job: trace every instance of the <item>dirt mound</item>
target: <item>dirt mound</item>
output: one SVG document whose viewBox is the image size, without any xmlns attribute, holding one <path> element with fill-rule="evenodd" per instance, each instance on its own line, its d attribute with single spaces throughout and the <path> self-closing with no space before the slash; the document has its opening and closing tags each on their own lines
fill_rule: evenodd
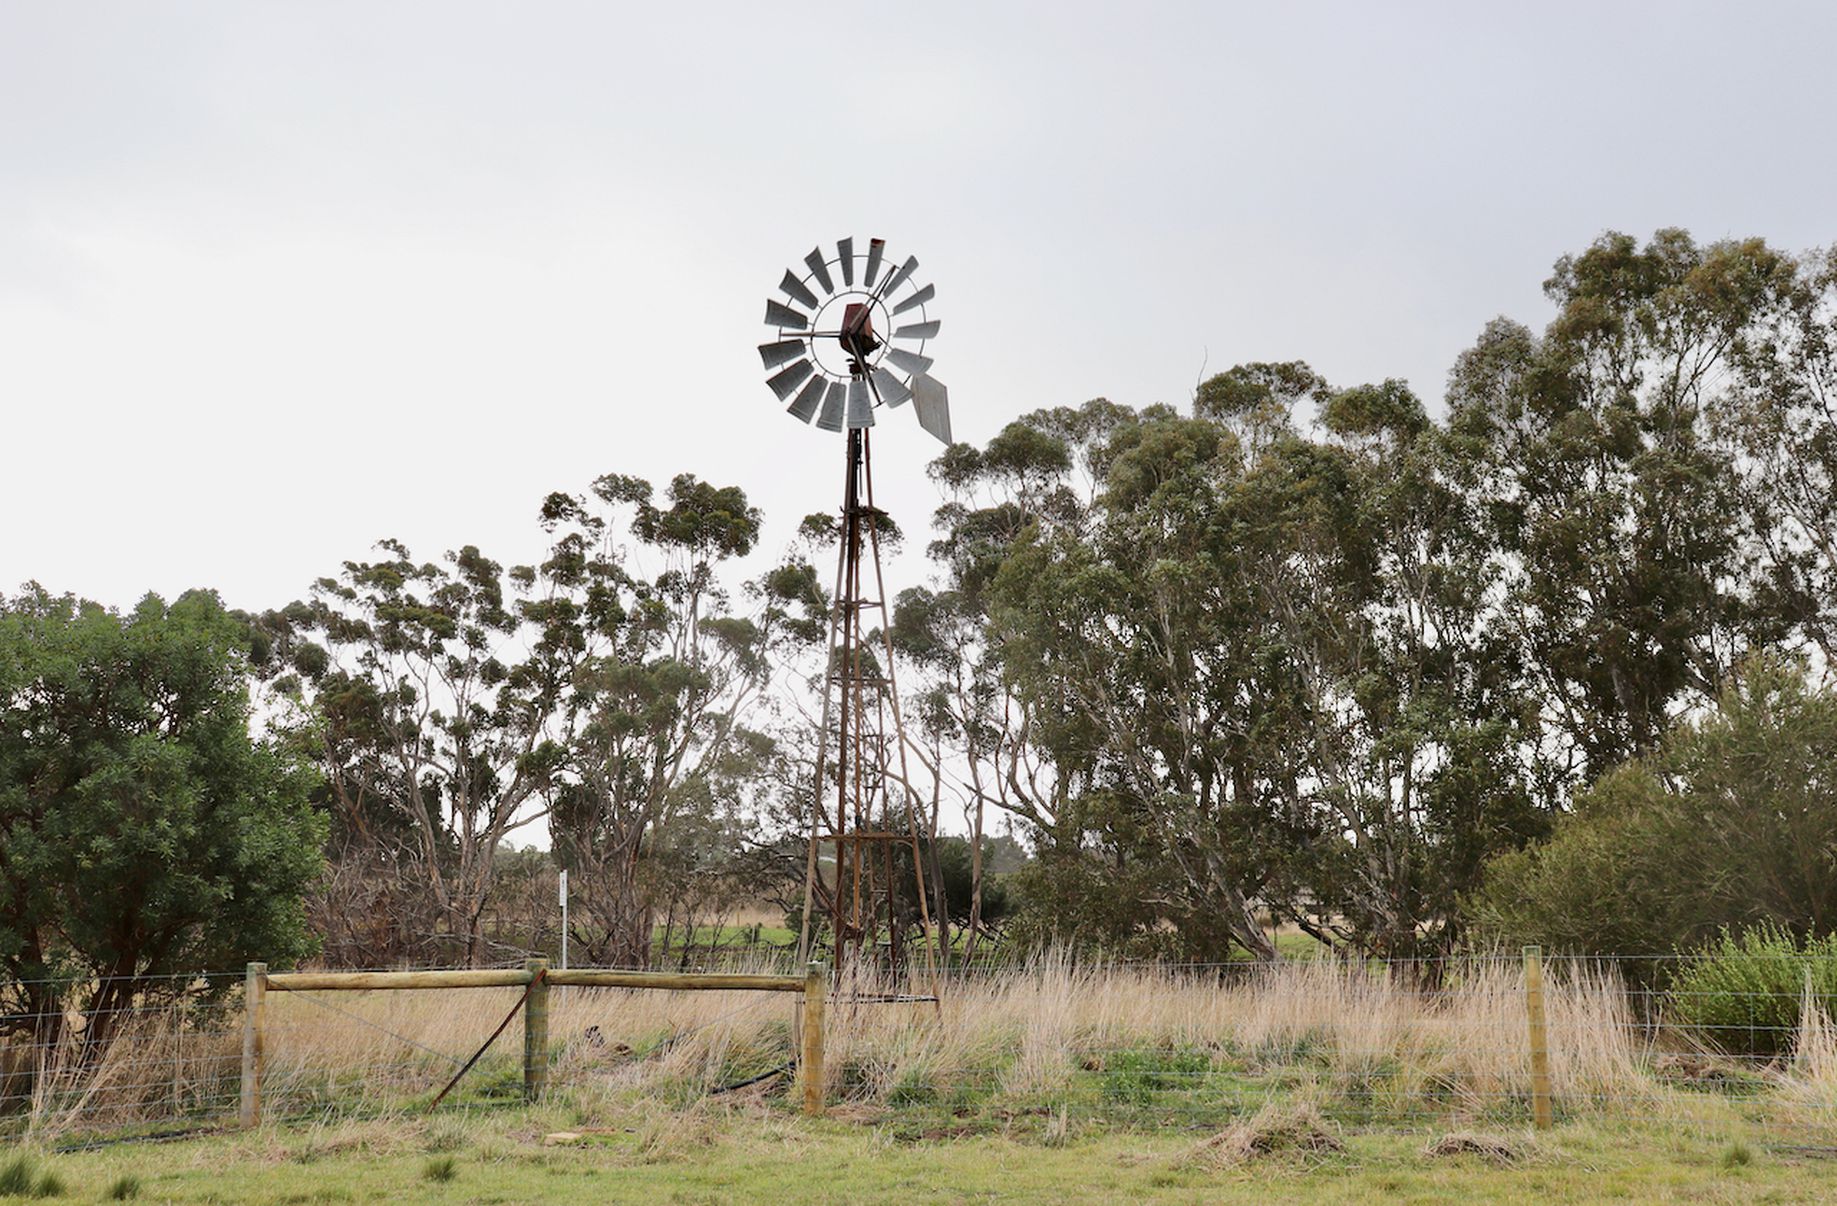
<svg viewBox="0 0 1837 1206">
<path fill-rule="evenodd" d="M 1512 1164 L 1526 1154 L 1523 1145 L 1516 1145 L 1496 1136 L 1462 1132 L 1447 1135 L 1432 1142 L 1424 1150 L 1424 1154 L 1433 1157 L 1447 1157 L 1461 1155 L 1477 1155 L 1495 1164 Z"/>
<path fill-rule="evenodd" d="M 1271 1102 L 1249 1119 L 1236 1124 L 1199 1144 L 1191 1157 L 1197 1163 L 1224 1166 L 1243 1164 L 1260 1158 L 1290 1154 L 1312 1157 L 1344 1152 L 1344 1145 L 1315 1107 L 1307 1104 L 1279 1105 Z"/>
</svg>

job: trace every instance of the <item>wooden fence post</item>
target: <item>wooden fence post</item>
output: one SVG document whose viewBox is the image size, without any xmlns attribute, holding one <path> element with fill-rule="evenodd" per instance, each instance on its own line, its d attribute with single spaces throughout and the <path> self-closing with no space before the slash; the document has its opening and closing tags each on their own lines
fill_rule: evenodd
<svg viewBox="0 0 1837 1206">
<path fill-rule="evenodd" d="M 803 1085 L 803 1112 L 809 1116 L 821 1116 L 824 1112 L 824 1015 L 827 980 L 826 968 L 821 962 L 811 961 L 807 967 L 804 989 L 801 1046 L 799 1069 Z"/>
<path fill-rule="evenodd" d="M 525 968 L 532 978 L 524 1005 L 525 1029 L 524 1058 L 524 1095 L 527 1100 L 535 1100 L 546 1090 L 548 1075 L 548 1017 L 549 987 L 545 979 L 549 961 L 543 958 L 533 958 L 526 961 Z"/>
<path fill-rule="evenodd" d="M 247 963 L 245 978 L 245 1012 L 242 1057 L 239 1123 L 243 1128 L 252 1128 L 260 1123 L 265 1034 L 264 1023 L 267 964 L 261 962 Z"/>
<path fill-rule="evenodd" d="M 1526 999 L 1529 1034 L 1532 1080 L 1532 1101 L 1535 1127 L 1541 1130 L 1550 1129 L 1553 1124 L 1543 970 L 1540 946 L 1526 946 L 1524 950 Z"/>
</svg>

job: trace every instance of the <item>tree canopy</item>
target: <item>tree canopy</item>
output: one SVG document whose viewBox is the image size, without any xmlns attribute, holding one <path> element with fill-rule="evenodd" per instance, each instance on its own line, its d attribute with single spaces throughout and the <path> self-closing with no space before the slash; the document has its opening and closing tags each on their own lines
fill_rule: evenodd
<svg viewBox="0 0 1837 1206">
<path fill-rule="evenodd" d="M 117 1009 L 142 994 L 183 987 L 167 979 L 179 973 L 235 967 L 251 959 L 286 961 L 310 951 L 301 897 L 320 873 L 324 827 L 308 804 L 314 772 L 282 744 L 252 738 L 248 676 L 252 631 L 208 592 L 190 592 L 169 603 L 151 594 L 126 614 L 32 587 L 0 604 L 0 966 L 25 1013 L 54 1031 L 61 1016 L 62 980 L 80 986 L 81 1006 L 92 1014 L 85 1041 L 100 1044 Z"/>
</svg>

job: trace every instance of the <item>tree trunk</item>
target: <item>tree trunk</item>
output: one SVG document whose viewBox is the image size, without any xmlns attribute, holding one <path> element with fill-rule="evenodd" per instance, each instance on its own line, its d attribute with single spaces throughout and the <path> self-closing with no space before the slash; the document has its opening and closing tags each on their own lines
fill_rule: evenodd
<svg viewBox="0 0 1837 1206">
<path fill-rule="evenodd" d="M 980 938 L 984 871 L 983 854 L 984 801 L 978 791 L 972 824 L 971 844 L 971 893 L 964 957 L 965 964 L 973 961 Z"/>
</svg>

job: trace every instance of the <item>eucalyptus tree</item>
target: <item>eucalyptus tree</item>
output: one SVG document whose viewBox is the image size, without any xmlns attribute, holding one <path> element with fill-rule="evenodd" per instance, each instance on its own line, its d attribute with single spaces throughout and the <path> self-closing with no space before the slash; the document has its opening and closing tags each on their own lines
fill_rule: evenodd
<svg viewBox="0 0 1837 1206">
<path fill-rule="evenodd" d="M 1253 913 L 1253 901 L 1272 878 L 1273 829 L 1289 830 L 1300 818 L 1275 804 L 1291 783 L 1287 729 L 1264 722 L 1290 705 L 1291 685 L 1268 659 L 1267 628 L 1254 601 L 1258 519 L 1239 507 L 1244 443 L 1220 423 L 1157 409 L 1112 425 L 1091 461 L 1102 471 L 1096 497 L 1082 525 L 1051 528 L 1033 523 L 1012 544 L 990 586 L 991 616 L 1009 682 L 1043 716 L 1036 735 L 1060 769 L 1077 768 L 1080 786 L 1058 819 L 1065 848 L 1040 860 L 1035 890 L 1068 891 L 1059 911 L 1084 913 L 1109 930 L 1112 940 L 1149 937 L 1169 923 L 1189 955 L 1220 955 L 1234 943 L 1264 957 L 1275 951 Z M 1103 899 L 1120 882 L 1134 899 L 1126 911 Z"/>
<path fill-rule="evenodd" d="M 527 622 L 504 568 L 469 545 L 438 561 L 417 561 L 399 541 L 383 540 L 378 561 L 348 561 L 338 576 L 319 579 L 309 600 L 264 617 L 295 674 L 294 732 L 314 746 L 328 785 L 328 808 L 345 834 L 360 839 L 353 852 L 401 876 L 412 889 L 384 899 L 411 905 L 413 885 L 432 898 L 435 934 L 395 935 L 399 946 L 422 957 L 456 957 L 471 966 L 486 958 L 482 922 L 498 853 L 510 836 L 543 819 L 550 788 L 565 759 L 573 718 L 568 686 L 581 652 L 575 640 L 528 640 Z"/>
<path fill-rule="evenodd" d="M 1820 656 L 1823 668 L 1837 667 L 1837 250 L 1810 253 L 1797 261 L 1794 282 L 1784 306 L 1767 310 L 1744 338 L 1733 404 L 1719 410 L 1721 439 L 1731 448 L 1754 519 L 1765 598 Z"/>
<path fill-rule="evenodd" d="M 649 484 L 632 477 L 602 476 L 585 495 L 552 494 L 543 507 L 543 523 L 555 538 L 548 560 L 523 575 L 532 596 L 524 615 L 542 631 L 542 647 L 568 647 L 573 667 L 566 702 L 577 723 L 548 792 L 550 831 L 557 860 L 574 871 L 580 905 L 576 934 L 585 953 L 602 963 L 643 964 L 649 960 L 659 911 L 675 921 L 736 891 L 747 866 L 749 796 L 771 777 L 781 752 L 766 723 L 778 648 L 815 641 L 824 604 L 813 567 L 789 561 L 746 586 L 752 607 L 743 615 L 720 574 L 723 566 L 753 550 L 761 518 L 738 487 L 717 488 L 684 474 L 674 479 L 661 506 Z"/>
<path fill-rule="evenodd" d="M 752 615 L 736 614 L 719 568 L 753 548 L 761 518 L 741 491 L 678 475 L 661 506 L 641 479 L 608 474 L 583 495 L 550 494 L 538 515 L 551 543 L 540 563 L 506 569 L 469 545 L 437 562 L 417 562 L 399 542 L 382 541 L 383 560 L 347 563 L 341 575 L 317 582 L 311 599 L 265 617 L 298 707 L 288 726 L 322 764 L 339 853 L 360 869 L 345 899 L 376 901 L 413 924 L 419 894 L 431 899 L 436 935 L 395 935 L 384 951 L 478 961 L 487 955 L 482 923 L 499 851 L 517 834 L 546 825 L 557 861 L 574 872 L 576 940 L 590 958 L 624 962 L 648 959 L 657 908 L 678 913 L 733 889 L 743 837 L 738 805 L 778 748 L 750 718 L 771 678 L 774 642 L 814 639 L 821 599 L 809 566 L 779 565 L 747 588 L 758 604 Z"/>
<path fill-rule="evenodd" d="M 898 596 L 891 631 L 895 652 L 913 664 L 920 703 L 912 717 L 932 742 L 931 771 L 940 788 L 947 782 L 961 799 L 970 833 L 965 955 L 972 955 L 984 936 L 987 812 L 991 806 L 1021 821 L 1039 842 L 1054 847 L 1066 834 L 1059 822 L 1083 763 L 1062 764 L 1057 756 L 1074 750 L 1067 742 L 1047 747 L 1074 717 L 1057 702 L 1019 693 L 1004 668 L 1001 639 L 990 626 L 989 589 L 1005 558 L 1023 534 L 1037 527 L 1083 532 L 1104 440 L 1114 425 L 1132 420 L 1134 413 L 1100 398 L 1079 406 L 1040 411 L 1008 425 L 982 449 L 956 443 L 933 463 L 931 475 L 948 497 L 934 517 L 939 536 L 929 550 L 943 577 L 937 588 L 912 588 Z"/>
<path fill-rule="evenodd" d="M 1662 230 L 1643 249 L 1629 236 L 1609 233 L 1580 255 L 1561 259 L 1545 288 L 1559 312 L 1542 337 L 1506 319 L 1492 322 L 1452 370 L 1449 393 L 1451 430 L 1472 453 L 1467 488 L 1486 512 L 1493 538 L 1511 562 L 1504 616 L 1518 636 L 1554 738 L 1552 753 L 1572 753 L 1571 779 L 1585 782 L 1654 747 L 1687 702 L 1713 699 L 1735 665 L 1751 651 L 1781 639 L 1794 625 L 1761 567 L 1765 520 L 1735 469 L 1737 450 L 1721 437 L 1732 394 L 1762 336 L 1793 295 L 1794 263 L 1757 240 L 1697 246 L 1683 231 Z"/>
<path fill-rule="evenodd" d="M 1765 915 L 1821 925 L 1818 901 L 1796 914 L 1780 901 L 1823 857 L 1817 854 L 1816 775 L 1789 784 L 1812 752 L 1803 666 L 1777 659 L 1808 653 L 1813 671 L 1829 674 L 1837 617 L 1837 270 L 1829 252 L 1790 257 L 1753 238 L 1699 246 L 1681 231 L 1661 231 L 1643 248 L 1615 233 L 1559 264 L 1547 288 L 1561 311 L 1542 338 L 1501 320 L 1462 359 L 1451 379 L 1452 429 L 1473 448 L 1471 489 L 1512 561 L 1508 607 L 1557 746 L 1582 753 L 1565 781 L 1578 803 L 1549 844 L 1495 864 L 1473 913 L 1491 931 L 1579 950 L 1660 949 Z"/>
<path fill-rule="evenodd" d="M 1053 770 L 1060 792 L 1049 815 L 1025 799 L 1011 810 L 1033 821 L 1042 856 L 1027 876 L 1032 916 L 1111 944 L 1216 958 L 1237 947 L 1270 958 L 1275 950 L 1256 914 L 1264 909 L 1333 941 L 1392 956 L 1434 953 L 1455 939 L 1459 893 L 1475 884 L 1485 855 L 1520 844 L 1544 825 L 1531 750 L 1537 734 L 1521 698 L 1512 647 L 1495 625 L 1500 567 L 1467 497 L 1450 482 L 1449 458 L 1459 456 L 1400 382 L 1335 393 L 1303 363 L 1243 365 L 1201 383 L 1192 414 L 1111 409 L 1077 457 L 1054 434 L 1074 412 L 1045 412 L 1002 434 L 1007 447 L 1032 447 L 1031 476 L 996 482 L 972 450 L 955 450 L 942 469 L 996 496 L 990 506 L 949 510 L 941 550 L 956 582 L 974 584 L 981 608 L 964 607 L 967 588 L 910 597 L 908 648 L 934 664 L 934 683 L 960 702 L 948 712 L 965 750 L 992 745 L 989 700 L 1015 699 L 1028 719 L 1027 744 Z M 1304 435 L 1297 411 L 1317 404 L 1322 439 Z M 1018 505 L 1026 497 L 1069 497 L 1061 511 Z M 1088 469 L 1088 492 L 1069 489 L 1074 459 Z"/>
<path fill-rule="evenodd" d="M 1033 914 L 1102 931 L 1110 941 L 1269 952 L 1252 910 L 1264 907 L 1334 941 L 1388 955 L 1433 954 L 1459 939 L 1459 897 L 1477 886 L 1486 859 L 1537 838 L 1580 786 L 1654 747 L 1682 713 L 1713 700 L 1742 659 L 1763 648 L 1837 645 L 1837 407 L 1837 268 L 1830 256 L 1784 257 L 1756 239 L 1699 246 L 1680 231 L 1661 231 L 1644 247 L 1618 234 L 1560 262 L 1546 288 L 1559 312 L 1542 336 L 1502 319 L 1488 326 L 1449 377 L 1450 421 L 1440 426 L 1401 382 L 1333 391 L 1302 362 L 1242 365 L 1200 384 L 1191 415 L 1097 405 L 1028 415 L 981 450 L 956 446 L 933 469 L 953 497 L 940 514 L 941 589 L 908 593 L 898 619 L 903 651 L 926 669 L 936 735 L 956 743 L 971 797 L 1027 819 L 1042 856 L 1029 875 Z M 1034 756 L 1050 793 L 991 790 L 1024 782 L 999 769 Z"/>
<path fill-rule="evenodd" d="M 1458 937 L 1460 895 L 1477 886 L 1485 858 L 1543 833 L 1550 798 L 1539 761 L 1536 711 L 1525 696 L 1516 649 L 1496 615 L 1502 565 L 1467 497 L 1450 481 L 1451 448 L 1404 383 L 1391 381 L 1327 394 L 1320 409 L 1318 439 L 1289 438 L 1272 443 L 1245 480 L 1246 505 L 1278 539 L 1256 581 L 1299 701 L 1291 716 L 1307 737 L 1294 751 L 1298 805 L 1310 815 L 1316 836 L 1290 862 L 1295 894 L 1270 893 L 1269 903 L 1317 936 L 1393 959 L 1439 954 Z"/>
</svg>

